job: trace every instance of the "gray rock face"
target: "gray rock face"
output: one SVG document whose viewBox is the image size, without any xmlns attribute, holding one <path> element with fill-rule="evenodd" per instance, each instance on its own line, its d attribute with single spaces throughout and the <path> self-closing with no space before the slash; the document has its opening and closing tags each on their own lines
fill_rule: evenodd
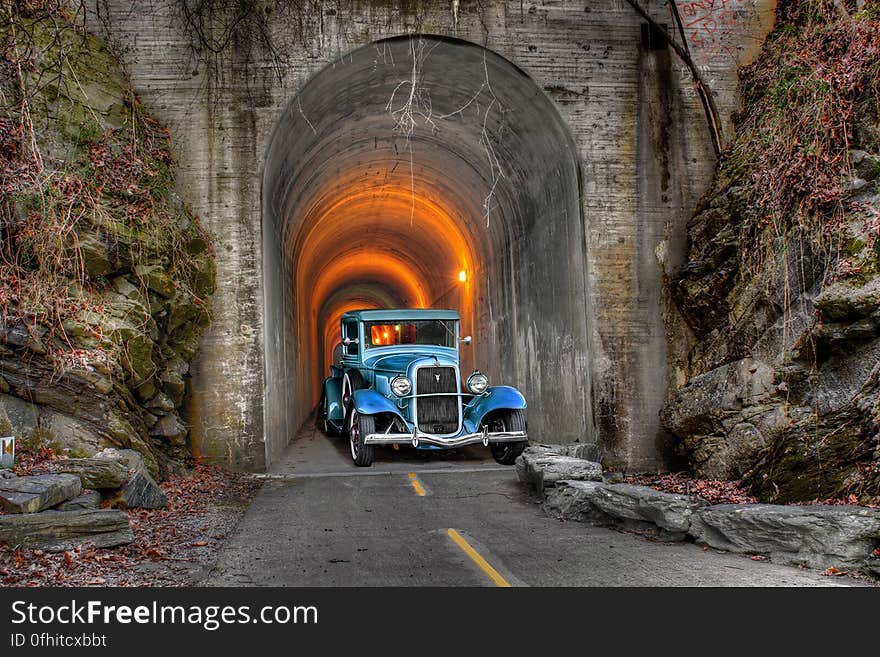
<svg viewBox="0 0 880 657">
<path fill-rule="evenodd" d="M 76 497 L 55 507 L 55 510 L 62 511 L 74 511 L 88 509 L 95 509 L 99 508 L 102 498 L 100 493 L 95 490 L 87 490 Z"/>
<path fill-rule="evenodd" d="M 127 515 L 120 510 L 93 510 L 63 511 L 46 511 L 35 514 L 0 516 L 0 542 L 4 542 L 14 548 L 21 548 L 41 549 L 49 551 L 63 551 L 73 549 L 85 543 L 91 543 L 100 548 L 114 547 L 132 542 L 134 538 Z"/>
<path fill-rule="evenodd" d="M 602 468 L 601 464 L 570 456 L 561 455 L 552 451 L 551 448 L 541 447 L 536 448 L 528 447 L 516 461 L 517 473 L 520 481 L 533 485 L 538 494 L 543 494 L 545 489 L 562 480 L 581 481 L 602 481 Z"/>
<path fill-rule="evenodd" d="M 80 478 L 84 487 L 91 489 L 114 489 L 123 486 L 129 479 L 128 468 L 120 461 L 103 458 L 86 458 L 84 459 L 61 459 L 53 463 L 53 469 L 58 472 L 74 474 Z"/>
<path fill-rule="evenodd" d="M 679 389 L 661 411 L 661 421 L 672 432 L 683 439 L 682 446 L 690 455 L 694 469 L 701 477 L 723 479 L 733 479 L 739 477 L 752 466 L 767 443 L 765 435 L 771 434 L 786 423 L 789 419 L 774 412 L 773 397 L 777 391 L 773 383 L 773 370 L 765 363 L 747 358 L 714 369 L 694 378 L 685 386 Z M 748 416 L 744 417 L 743 410 L 748 406 Z"/>
<path fill-rule="evenodd" d="M 106 438 L 100 436 L 93 426 L 89 423 L 54 410 L 46 406 L 39 406 L 10 395 L 0 393 L 0 412 L 4 411 L 10 422 L 10 432 L 22 440 L 31 440 L 39 427 L 40 438 L 59 453 L 69 453 L 79 456 L 87 455 L 105 447 L 109 444 Z"/>
<path fill-rule="evenodd" d="M 611 484 L 577 481 L 560 481 L 547 495 L 543 508 L 554 517 L 655 532 L 666 540 L 683 540 L 691 528 L 692 520 L 698 510 L 707 504 L 698 498 L 690 498 L 684 495 L 666 493 L 642 486 L 627 484 Z"/>
<path fill-rule="evenodd" d="M 814 301 L 814 306 L 820 310 L 826 320 L 835 321 L 851 320 L 871 315 L 880 305 L 880 277 L 874 277 L 867 284 L 859 286 L 846 281 L 836 282 L 823 289 Z"/>
<path fill-rule="evenodd" d="M 758 504 L 754 505 L 715 505 L 702 509 L 692 529 L 695 540 L 715 548 L 734 552 L 769 555 L 773 561 L 792 564 L 801 564 L 817 568 L 862 566 L 880 543 L 880 510 L 851 506 L 791 506 Z"/>
<path fill-rule="evenodd" d="M 0 480 L 0 503 L 5 511 L 16 514 L 33 513 L 55 506 L 80 494 L 82 487 L 79 477 L 71 474 L 45 474 Z"/>
<path fill-rule="evenodd" d="M 604 485 L 596 491 L 591 502 L 608 516 L 641 524 L 655 525 L 669 538 L 683 539 L 691 526 L 691 520 L 696 510 L 706 504 L 699 498 L 691 498 L 685 495 L 661 492 L 648 487 L 623 483 Z"/>
<path fill-rule="evenodd" d="M 33 404 L 13 396 L 0 393 L 0 407 L 9 425 L 4 431 L 4 435 L 14 435 L 20 439 L 28 439 L 32 437 L 34 430 L 37 426 L 39 417 L 39 408 Z"/>
<path fill-rule="evenodd" d="M 95 455 L 94 459 L 106 459 L 122 464 L 128 469 L 129 478 L 119 491 L 108 498 L 113 506 L 119 508 L 143 508 L 152 509 L 161 508 L 167 505 L 167 498 L 148 471 L 140 454 L 132 450 L 121 450 L 113 448 L 108 448 Z"/>
<path fill-rule="evenodd" d="M 188 430 L 182 423 L 176 415 L 166 415 L 159 419 L 150 431 L 150 435 L 163 438 L 174 444 L 182 445 L 185 444 Z"/>
<path fill-rule="evenodd" d="M 546 513 L 561 520 L 584 522 L 589 524 L 602 525 L 609 524 L 610 518 L 591 501 L 598 495 L 598 491 L 604 484 L 592 481 L 560 481 L 545 497 L 542 507 Z"/>
</svg>

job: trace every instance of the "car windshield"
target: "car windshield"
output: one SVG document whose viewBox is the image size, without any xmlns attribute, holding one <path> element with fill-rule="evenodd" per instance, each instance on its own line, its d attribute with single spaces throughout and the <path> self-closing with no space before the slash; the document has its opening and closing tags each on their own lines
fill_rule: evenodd
<svg viewBox="0 0 880 657">
<path fill-rule="evenodd" d="M 412 344 L 419 345 L 430 345 L 446 347 L 455 347 L 455 320 L 405 320 L 396 322 L 384 321 L 364 322 L 365 344 L 366 348 L 381 346 Z"/>
</svg>

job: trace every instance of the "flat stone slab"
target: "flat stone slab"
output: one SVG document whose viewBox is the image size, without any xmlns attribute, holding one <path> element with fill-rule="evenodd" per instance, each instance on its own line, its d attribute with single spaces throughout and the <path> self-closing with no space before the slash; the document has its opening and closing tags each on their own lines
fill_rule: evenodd
<svg viewBox="0 0 880 657">
<path fill-rule="evenodd" d="M 52 469 L 57 472 L 75 474 L 80 478 L 84 487 L 90 489 L 114 489 L 122 487 L 129 480 L 129 471 L 125 464 L 120 461 L 104 458 L 85 458 L 81 459 L 61 459 L 53 462 Z"/>
<path fill-rule="evenodd" d="M 110 509 L 98 509 L 96 510 L 62 511 L 45 511 L 40 513 L 0 516 L 0 542 L 4 542 L 13 548 L 43 549 L 47 551 L 58 552 L 74 549 L 81 544 L 90 543 L 99 548 L 108 548 L 130 543 L 135 539 L 127 515 L 122 511 Z"/>
<path fill-rule="evenodd" d="M 88 509 L 99 509 L 102 498 L 101 494 L 95 490 L 87 490 L 76 497 L 55 507 L 55 510 L 62 511 L 72 511 Z"/>
<path fill-rule="evenodd" d="M 571 520 L 643 530 L 655 531 L 663 538 L 669 540 L 683 540 L 691 529 L 692 521 L 699 509 L 707 505 L 704 500 L 683 495 L 661 492 L 648 487 L 621 483 L 615 484 L 581 481 L 559 481 L 547 494 L 543 507 L 549 514 L 561 519 Z"/>
<path fill-rule="evenodd" d="M 825 569 L 829 567 L 859 567 L 865 565 L 874 549 L 880 544 L 880 510 L 856 506 L 811 505 L 807 506 L 758 504 L 750 505 L 711 505 L 701 510 L 691 532 L 696 541 L 717 549 L 740 553 L 769 555 L 772 561 Z"/>
<path fill-rule="evenodd" d="M 777 563 L 825 569 L 829 567 L 845 568 L 880 569 L 880 560 L 872 557 L 873 550 L 880 546 L 880 510 L 856 506 L 739 504 L 709 505 L 702 498 L 662 492 L 645 486 L 562 480 L 546 490 L 543 506 L 545 512 L 556 518 L 651 532 L 666 540 L 683 540 L 689 537 L 698 543 L 729 552 L 768 556 Z"/>
<path fill-rule="evenodd" d="M 96 454 L 93 459 L 104 459 L 124 465 L 128 472 L 128 481 L 116 492 L 106 497 L 111 505 L 117 508 L 140 508 L 153 509 L 162 508 L 167 505 L 167 497 L 149 473 L 141 455 L 133 450 L 108 448 Z"/>
<path fill-rule="evenodd" d="M 70 474 L 41 474 L 43 475 L 26 476 L 0 480 L 0 504 L 6 512 L 18 514 L 25 513 L 35 513 L 62 503 L 79 495 L 82 489 L 81 479 L 77 476 Z"/>
<path fill-rule="evenodd" d="M 545 489 L 553 486 L 559 481 L 601 481 L 603 476 L 601 464 L 576 457 L 558 454 L 549 448 L 539 446 L 535 448 L 529 447 L 517 458 L 516 465 L 517 474 L 520 480 L 533 486 L 538 494 L 544 494 Z"/>
</svg>

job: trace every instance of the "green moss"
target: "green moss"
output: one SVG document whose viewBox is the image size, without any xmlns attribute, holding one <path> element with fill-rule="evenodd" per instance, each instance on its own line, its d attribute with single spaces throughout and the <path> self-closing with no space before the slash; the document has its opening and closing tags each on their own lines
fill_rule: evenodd
<svg viewBox="0 0 880 657">
<path fill-rule="evenodd" d="M 780 439 L 769 457 L 750 474 L 747 482 L 753 492 L 761 501 L 783 503 L 840 497 L 856 492 L 848 488 L 854 474 L 858 474 L 861 462 L 870 456 L 870 439 L 862 430 L 858 422 L 844 414 L 838 417 L 827 417 L 802 423 Z"/>
</svg>

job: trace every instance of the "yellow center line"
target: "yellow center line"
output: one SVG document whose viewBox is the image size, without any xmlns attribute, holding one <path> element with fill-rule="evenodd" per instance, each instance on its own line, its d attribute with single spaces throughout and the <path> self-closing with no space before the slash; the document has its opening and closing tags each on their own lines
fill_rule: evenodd
<svg viewBox="0 0 880 657">
<path fill-rule="evenodd" d="M 409 473 L 410 482 L 417 495 L 423 497 L 426 495 L 425 489 L 419 480 L 415 473 Z"/>
<path fill-rule="evenodd" d="M 511 584 L 494 568 L 453 528 L 449 528 L 446 533 L 466 555 L 487 575 L 496 586 L 501 587 L 511 587 Z"/>
</svg>

